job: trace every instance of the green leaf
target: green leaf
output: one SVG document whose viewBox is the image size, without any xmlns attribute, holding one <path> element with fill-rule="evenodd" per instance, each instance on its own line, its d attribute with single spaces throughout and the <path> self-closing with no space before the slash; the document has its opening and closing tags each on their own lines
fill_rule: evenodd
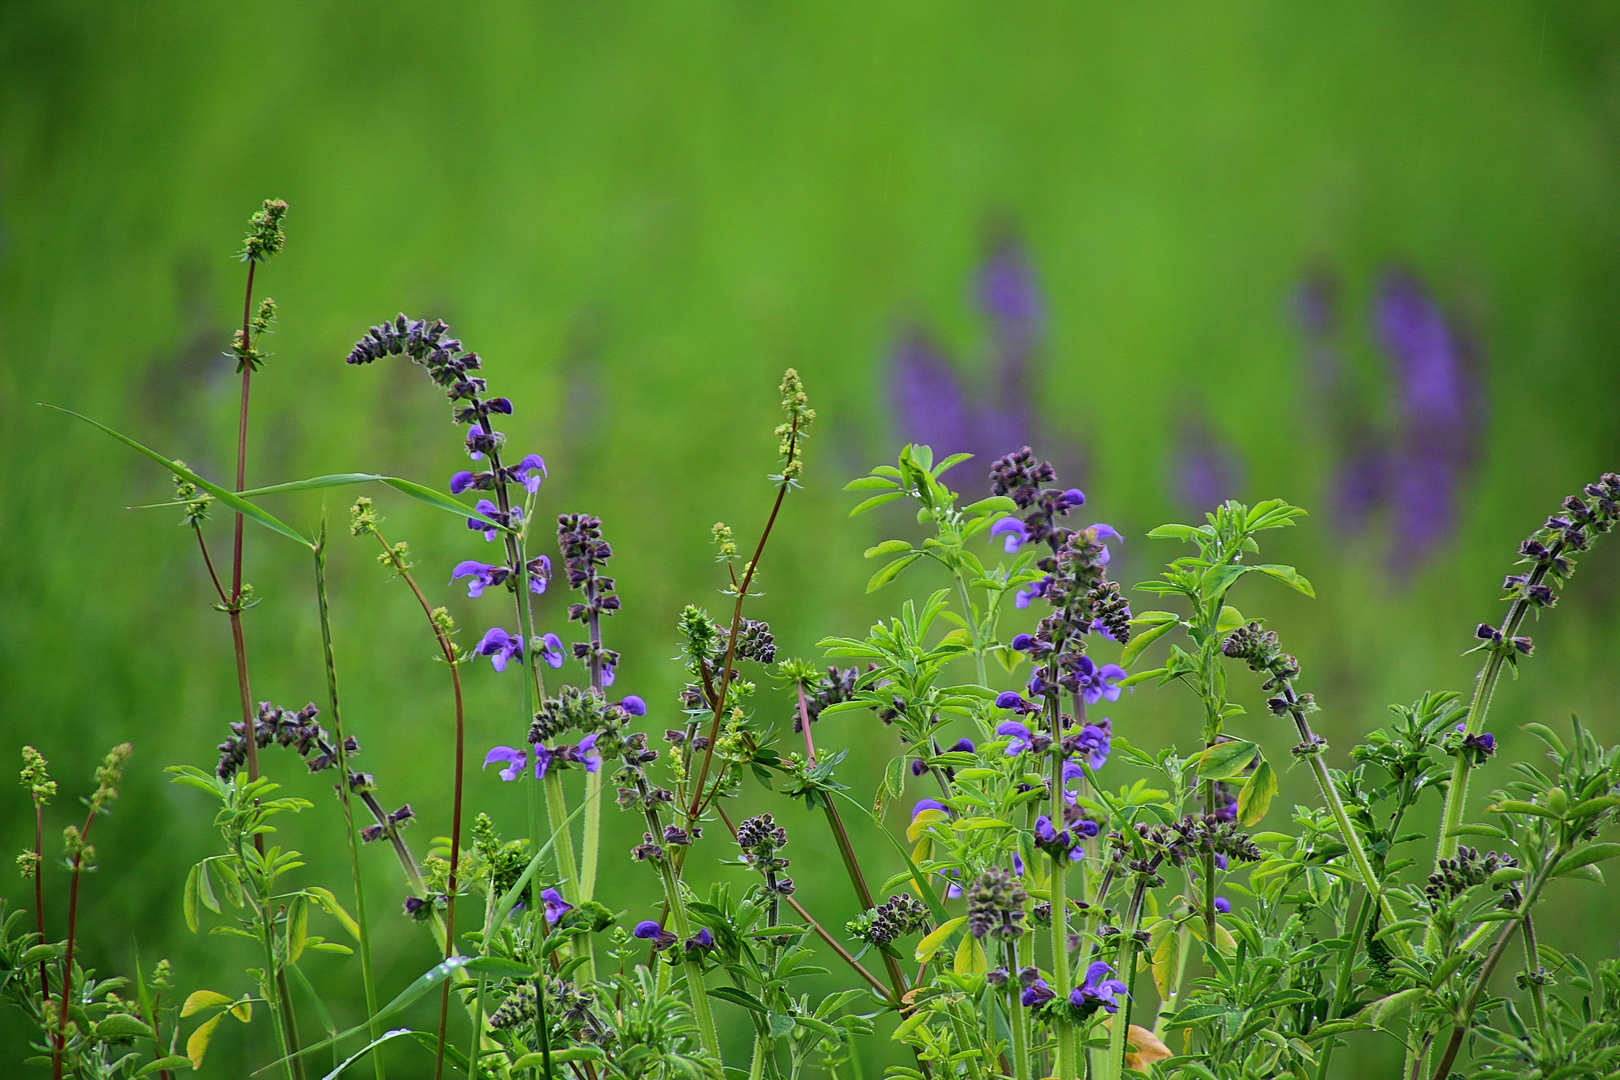
<svg viewBox="0 0 1620 1080">
<path fill-rule="evenodd" d="M 1299 574 L 1294 567 L 1280 564 L 1256 564 L 1248 568 L 1260 572 L 1287 584 L 1299 592 L 1310 597 L 1315 598 L 1314 590 L 1309 581 Z"/>
<path fill-rule="evenodd" d="M 1018 508 L 1016 502 L 1007 496 L 993 496 L 988 498 L 975 502 L 963 508 L 965 513 L 983 516 L 996 513 L 1005 514 L 1015 514 Z"/>
<path fill-rule="evenodd" d="M 241 493 L 242 498 L 256 498 L 263 495 L 352 485 L 375 482 L 382 483 L 424 503 L 459 517 L 476 519 L 501 531 L 510 532 L 514 530 L 489 518 L 448 495 L 409 480 L 381 474 L 363 473 L 344 473 L 327 475 L 260 488 L 247 490 Z"/>
<path fill-rule="evenodd" d="M 1276 774 L 1269 762 L 1262 760 L 1259 765 L 1240 791 L 1238 802 L 1238 813 L 1241 824 L 1246 827 L 1252 827 L 1264 817 L 1272 800 L 1278 791 L 1278 782 Z"/>
<path fill-rule="evenodd" d="M 866 549 L 864 557 L 869 559 L 884 555 L 900 552 L 911 552 L 912 544 L 907 540 L 891 539 Z"/>
<path fill-rule="evenodd" d="M 736 1004 L 761 1015 L 766 1015 L 769 1011 L 765 1005 L 752 995 L 741 989 L 733 986 L 721 986 L 708 989 L 709 996 Z"/>
<path fill-rule="evenodd" d="M 395 1038 L 413 1033 L 412 1029 L 406 1028 L 401 1028 L 388 1031 L 365 1045 L 361 1049 L 339 1064 L 331 1071 L 324 1076 L 322 1080 L 334 1080 L 355 1063 L 376 1047 Z"/>
<path fill-rule="evenodd" d="M 1258 753 L 1258 747 L 1256 743 L 1240 740 L 1233 740 L 1216 744 L 1207 748 L 1194 759 L 1198 776 L 1202 780 L 1227 780 L 1241 774 Z"/>
<path fill-rule="evenodd" d="M 232 1004 L 233 1000 L 225 995 L 209 990 L 199 990 L 192 993 L 185 1001 L 180 1014 L 182 1018 L 188 1017 L 201 1010 L 206 1008 L 228 1006 Z"/>
<path fill-rule="evenodd" d="M 1196 536 L 1201 535 L 1202 531 L 1199 527 L 1180 524 L 1164 524 L 1150 531 L 1147 536 L 1152 539 L 1176 539 L 1184 541 L 1190 541 Z"/>
<path fill-rule="evenodd" d="M 152 1028 L 137 1017 L 124 1013 L 111 1013 L 95 1025 L 94 1030 L 95 1036 L 100 1039 L 130 1038 L 134 1037 L 155 1039 L 156 1035 Z"/>
<path fill-rule="evenodd" d="M 49 404 L 42 406 L 77 418 L 95 427 L 189 481 L 237 512 L 265 527 L 308 547 L 313 546 L 311 541 L 261 509 L 241 497 L 202 478 L 184 466 L 165 458 L 161 454 L 110 428 L 81 414 Z"/>
<path fill-rule="evenodd" d="M 1358 1015 L 1376 1026 L 1388 1029 L 1395 1023 L 1411 1013 L 1414 1008 L 1429 994 L 1428 989 L 1423 987 L 1413 987 L 1376 1000 L 1365 1007 Z"/>
<path fill-rule="evenodd" d="M 1564 744 L 1557 734 L 1547 726 L 1540 723 L 1532 722 L 1521 725 L 1521 729 L 1535 735 L 1545 743 L 1553 752 L 1562 757 L 1567 755 L 1567 750 Z"/>
<path fill-rule="evenodd" d="M 200 1069 L 208 1046 L 215 1031 L 225 1015 L 222 1011 L 203 1023 L 189 1037 L 186 1044 L 187 1056 L 194 1070 Z"/>
<path fill-rule="evenodd" d="M 169 1055 L 147 1063 L 135 1072 L 135 1078 L 146 1076 L 165 1070 L 172 1070 L 182 1066 L 190 1066 L 190 1061 L 189 1057 L 178 1055 Z"/>
<path fill-rule="evenodd" d="M 221 912 L 221 907 L 214 892 L 209 871 L 207 860 L 197 864 L 196 868 L 198 872 L 198 897 L 203 905 L 216 914 Z"/>
<path fill-rule="evenodd" d="M 1240 611 L 1233 607 L 1223 605 L 1219 614 L 1216 629 L 1218 633 L 1227 633 L 1245 625 L 1247 621 Z"/>
<path fill-rule="evenodd" d="M 598 1061 L 603 1059 L 604 1053 L 599 1047 L 587 1045 L 553 1049 L 550 1056 L 553 1063 L 565 1063 L 581 1061 Z M 532 1052 L 523 1055 L 512 1063 L 511 1069 L 515 1071 L 521 1069 L 537 1069 L 543 1067 L 545 1055 L 539 1052 Z"/>
<path fill-rule="evenodd" d="M 302 955 L 308 939 L 309 900 L 306 894 L 297 894 L 289 904 L 287 916 L 287 946 L 290 960 L 295 961 Z"/>
<path fill-rule="evenodd" d="M 1179 625 L 1179 618 L 1168 621 L 1162 621 L 1146 629 L 1133 633 L 1120 655 L 1120 665 L 1127 667 L 1134 662 L 1149 645 L 1174 629 Z"/>
<path fill-rule="evenodd" d="M 892 491 L 896 486 L 892 479 L 874 475 L 857 478 L 851 481 L 844 486 L 843 490 L 847 491 L 862 490 L 885 490 Z"/>
<path fill-rule="evenodd" d="M 963 937 L 954 957 L 953 973 L 959 975 L 984 975 L 988 968 L 988 958 L 984 948 L 976 938 L 970 934 Z"/>
<path fill-rule="evenodd" d="M 190 869 L 183 891 L 183 912 L 186 924 L 193 933 L 198 932 L 199 926 L 197 909 L 199 896 L 199 881 L 200 864 L 196 864 Z"/>
<path fill-rule="evenodd" d="M 919 559 L 923 557 L 923 553 L 918 552 L 893 560 L 871 576 L 867 584 L 865 592 L 869 593 L 873 592 L 894 580 L 900 572 Z"/>
<path fill-rule="evenodd" d="M 905 494 L 901 491 L 890 491 L 869 498 L 860 503 L 850 511 L 849 516 L 853 517 L 879 506 L 900 498 Z"/>
<path fill-rule="evenodd" d="M 356 941 L 360 941 L 360 932 L 357 922 L 343 907 L 331 891 L 321 886 L 310 886 L 304 891 L 316 899 L 328 913 L 332 915 Z"/>
<path fill-rule="evenodd" d="M 294 1056 L 301 1056 L 321 1049 L 365 1031 L 373 1024 L 397 1015 L 455 972 L 459 971 L 515 978 L 527 978 L 533 975 L 533 967 L 497 957 L 473 957 L 457 956 L 436 964 L 412 983 L 368 1020 L 348 1030 L 305 1047 L 296 1054 L 279 1059 L 271 1065 L 278 1065 Z"/>
<path fill-rule="evenodd" d="M 967 922 L 967 916 L 962 916 L 943 922 L 921 940 L 915 948 L 914 957 L 918 963 L 928 963 L 952 934 Z"/>
<path fill-rule="evenodd" d="M 1562 876 L 1573 872 L 1582 867 L 1620 855 L 1620 843 L 1595 843 L 1575 851 L 1561 859 L 1553 870 L 1553 876 Z"/>
</svg>

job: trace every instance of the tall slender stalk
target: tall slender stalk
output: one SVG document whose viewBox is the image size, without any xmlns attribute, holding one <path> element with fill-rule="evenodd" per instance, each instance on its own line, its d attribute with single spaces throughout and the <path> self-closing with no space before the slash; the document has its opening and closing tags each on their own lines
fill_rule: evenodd
<svg viewBox="0 0 1620 1080">
<path fill-rule="evenodd" d="M 82 849 L 74 853 L 71 879 L 68 924 L 63 970 L 55 1049 L 53 1055 L 53 1080 L 61 1080 L 65 1047 L 66 1027 L 73 974 L 73 964 L 76 939 L 78 899 L 83 857 Z M 81 840 L 87 839 L 94 815 L 92 813 L 80 835 Z"/>
<path fill-rule="evenodd" d="M 1050 898 L 1052 911 L 1051 934 L 1053 973 L 1060 998 L 1068 993 L 1072 981 L 1069 952 L 1069 917 L 1066 887 L 1067 852 L 1052 855 Z M 1055 826 L 1064 820 L 1062 731 L 1057 696 L 1047 696 L 1045 710 L 1052 742 L 1051 769 L 1050 817 Z M 1054 1021 L 1057 1044 L 1057 1080 L 1075 1080 L 1077 1073 L 1076 1039 L 1073 1024 L 1065 1018 Z M 1054 686 L 1057 681 L 1056 661 L 1052 660 L 1047 679 Z"/>
<path fill-rule="evenodd" d="M 326 524 L 323 517 L 314 548 L 317 599 L 331 722 L 341 779 L 338 788 L 344 816 L 359 937 L 361 969 L 368 1019 L 368 1035 L 373 1041 L 379 1037 L 379 1025 L 374 1019 L 378 1006 L 373 967 L 368 915 L 364 894 L 359 852 L 359 840 L 352 807 L 347 752 L 347 738 L 344 731 L 337 680 L 326 575 Z M 376 1080 L 385 1080 L 386 1071 L 380 1050 L 371 1054 Z"/>
<path fill-rule="evenodd" d="M 36 921 L 40 944 L 46 943 L 46 935 L 43 898 L 43 804 L 36 796 L 35 801 L 36 818 L 35 859 L 33 870 L 36 897 Z M 39 967 L 42 1002 L 48 1002 L 50 995 L 47 961 L 42 958 Z"/>
</svg>

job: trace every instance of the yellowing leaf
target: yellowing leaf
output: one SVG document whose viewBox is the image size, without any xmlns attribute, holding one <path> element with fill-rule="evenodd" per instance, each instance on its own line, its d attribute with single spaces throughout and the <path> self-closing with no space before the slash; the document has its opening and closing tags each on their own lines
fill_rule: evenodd
<svg viewBox="0 0 1620 1080">
<path fill-rule="evenodd" d="M 187 1042 L 187 1056 L 191 1062 L 194 1071 L 200 1069 L 208 1046 L 215 1030 L 225 1015 L 222 1011 L 205 1022 L 192 1033 Z"/>
<path fill-rule="evenodd" d="M 987 956 L 982 946 L 976 938 L 969 934 L 965 936 L 956 953 L 953 971 L 958 975 L 974 974 L 981 975 L 988 970 Z"/>
<path fill-rule="evenodd" d="M 919 812 L 912 821 L 908 828 L 906 836 L 908 841 L 914 842 L 924 835 L 931 825 L 949 820 L 949 814 L 945 811 L 932 808 L 928 808 Z"/>
<path fill-rule="evenodd" d="M 1155 985 L 1162 999 L 1168 994 L 1170 984 L 1174 976 L 1174 971 L 1180 939 L 1174 934 L 1166 934 L 1154 950 L 1152 956 L 1152 973 Z"/>
<path fill-rule="evenodd" d="M 244 1024 L 251 1022 L 252 1003 L 251 999 L 245 997 L 228 1009 L 229 1013 Z"/>
<path fill-rule="evenodd" d="M 180 1014 L 182 1018 L 188 1017 L 201 1009 L 218 1006 L 228 1006 L 232 1004 L 232 1000 L 227 996 L 211 990 L 199 990 L 194 992 L 188 997 L 183 1006 Z"/>
<path fill-rule="evenodd" d="M 1251 828 L 1264 817 L 1273 798 L 1279 791 L 1276 774 L 1269 762 L 1262 760 L 1256 770 L 1240 791 L 1238 803 L 1238 813 L 1241 824 Z"/>
<path fill-rule="evenodd" d="M 923 938 L 916 947 L 914 955 L 917 962 L 924 963 L 930 961 L 951 934 L 966 922 L 966 916 L 961 916 L 950 920 L 940 925 Z"/>
<path fill-rule="evenodd" d="M 1152 1031 L 1133 1024 L 1127 1028 L 1126 1039 L 1135 1052 L 1127 1052 L 1125 1056 L 1126 1068 L 1145 1073 L 1147 1065 L 1173 1056 L 1172 1052 Z"/>
</svg>

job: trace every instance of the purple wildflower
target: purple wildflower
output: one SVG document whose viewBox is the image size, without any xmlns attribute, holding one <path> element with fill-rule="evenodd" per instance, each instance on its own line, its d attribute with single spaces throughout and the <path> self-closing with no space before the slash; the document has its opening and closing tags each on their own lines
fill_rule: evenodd
<svg viewBox="0 0 1620 1080">
<path fill-rule="evenodd" d="M 1005 752 L 1007 756 L 1015 756 L 1031 746 L 1032 742 L 1032 734 L 1027 726 L 1016 721 L 1009 720 L 1003 722 L 997 726 L 996 731 L 997 736 L 1011 736 L 1011 740 L 1008 745 Z"/>
<path fill-rule="evenodd" d="M 632 933 L 635 938 L 652 941 L 654 951 L 659 951 L 673 945 L 678 940 L 675 934 L 665 930 L 659 923 L 651 920 L 645 920 L 637 924 Z"/>
<path fill-rule="evenodd" d="M 450 493 L 459 495 L 474 485 L 474 474 L 469 471 L 458 471 L 452 475 L 449 483 Z"/>
<path fill-rule="evenodd" d="M 491 542 L 495 540 L 499 530 L 489 521 L 468 517 L 467 522 L 468 529 L 483 532 L 486 540 Z M 475 506 L 475 510 L 486 518 L 494 520 L 502 520 L 502 516 L 498 506 L 487 499 L 480 499 Z M 520 514 L 515 509 L 513 514 Z"/>
<path fill-rule="evenodd" d="M 1083 983 L 1071 992 L 1070 1004 L 1079 1009 L 1095 1010 L 1098 1006 L 1110 1013 L 1116 1012 L 1118 1007 L 1117 996 L 1129 993 L 1124 983 L 1117 979 L 1103 977 L 1113 974 L 1113 969 L 1106 962 L 1098 960 L 1089 965 Z"/>
<path fill-rule="evenodd" d="M 527 754 L 525 750 L 502 746 L 496 746 L 487 755 L 483 765 L 486 770 L 490 764 L 504 761 L 508 766 L 499 771 L 500 778 L 504 781 L 511 782 L 520 778 L 527 761 Z"/>
<path fill-rule="evenodd" d="M 521 461 L 512 471 L 513 476 L 521 481 L 526 489 L 531 494 L 538 493 L 542 480 L 547 474 L 545 462 L 538 454 L 528 454 Z"/>
<path fill-rule="evenodd" d="M 474 650 L 479 654 L 489 656 L 495 671 L 504 671 L 508 660 L 514 657 L 522 659 L 522 638 L 509 634 L 499 626 L 489 629 Z"/>
<path fill-rule="evenodd" d="M 1027 538 L 1027 527 L 1021 519 L 1013 516 L 1009 516 L 1000 519 L 989 529 L 992 537 L 1005 534 L 1006 538 L 1003 544 L 1004 550 L 1007 554 L 1015 553 Z"/>
<path fill-rule="evenodd" d="M 628 695 L 619 702 L 620 707 L 624 709 L 630 716 L 646 716 L 647 707 L 643 699 L 635 695 Z"/>
<path fill-rule="evenodd" d="M 910 819 L 914 822 L 922 812 L 930 809 L 943 811 L 948 815 L 950 811 L 949 807 L 937 800 L 925 798 L 914 804 Z"/>
<path fill-rule="evenodd" d="M 1027 1008 L 1033 1008 L 1041 1006 L 1054 999 L 1056 995 L 1045 981 L 1037 976 L 1033 981 L 1027 984 L 1020 996 L 1020 1003 Z"/>
<path fill-rule="evenodd" d="M 485 588 L 501 584 L 509 576 L 510 571 L 507 567 L 487 564 L 473 560 L 467 560 L 457 564 L 453 569 L 452 582 L 463 577 L 472 578 L 468 583 L 468 598 L 478 598 Z"/>
<path fill-rule="evenodd" d="M 576 749 L 577 755 L 587 773 L 595 773 L 600 770 L 603 760 L 603 755 L 595 746 L 598 737 L 598 733 L 592 733 L 581 740 Z"/>
<path fill-rule="evenodd" d="M 565 913 L 574 908 L 562 896 L 556 888 L 546 888 L 541 895 L 544 905 L 545 918 L 548 923 L 557 923 Z"/>
<path fill-rule="evenodd" d="M 561 667 L 564 660 L 563 644 L 558 636 L 554 633 L 547 633 L 541 639 L 537 655 L 541 660 L 554 669 Z"/>
<path fill-rule="evenodd" d="M 1214 907 L 1217 912 L 1224 914 L 1230 913 L 1231 909 L 1230 901 L 1224 897 L 1216 897 L 1214 901 Z"/>
</svg>

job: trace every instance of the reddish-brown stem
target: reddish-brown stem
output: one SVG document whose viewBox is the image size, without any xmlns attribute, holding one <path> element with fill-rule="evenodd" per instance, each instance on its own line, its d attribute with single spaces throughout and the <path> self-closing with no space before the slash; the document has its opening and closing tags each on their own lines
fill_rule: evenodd
<svg viewBox="0 0 1620 1080">
<path fill-rule="evenodd" d="M 70 895 L 68 926 L 64 961 L 56 1043 L 53 1059 L 53 1080 L 61 1080 L 65 1047 L 65 1033 L 72 982 L 72 967 L 75 947 L 77 907 L 84 847 L 87 843 L 95 815 L 93 810 L 87 817 L 79 838 L 80 848 L 74 855 Z"/>
<path fill-rule="evenodd" d="M 240 608 L 242 598 L 244 517 L 239 511 L 235 516 L 233 546 L 233 556 L 230 597 L 226 602 L 231 623 L 239 686 L 249 780 L 256 780 L 259 774 L 255 720 L 248 671 Z M 244 490 L 252 365 L 244 354 L 242 364 L 235 488 L 238 493 Z M 249 342 L 252 294 L 256 263 L 250 260 L 245 293 L 241 343 L 245 348 Z M 263 837 L 255 834 L 254 843 L 263 852 Z"/>
<path fill-rule="evenodd" d="M 40 944 L 46 943 L 43 896 L 43 805 L 36 801 L 36 836 L 34 877 L 36 898 L 36 918 Z M 48 1002 L 50 995 L 47 964 L 43 958 L 40 962 L 40 974 L 42 1001 Z"/>
<path fill-rule="evenodd" d="M 778 515 L 789 486 L 785 478 L 780 484 L 767 522 L 745 571 L 741 584 L 735 588 L 736 596 L 729 637 L 718 693 L 713 700 L 714 711 L 709 734 L 709 740 L 694 788 L 688 818 L 696 819 L 705 807 L 704 786 L 718 737 L 721 720 L 731 679 L 744 603 L 760 558 Z M 795 454 L 798 420 L 795 415 L 790 432 L 787 456 L 790 462 Z"/>
<path fill-rule="evenodd" d="M 194 524 L 194 529 L 205 565 L 213 585 L 222 605 L 229 605 L 229 599 L 222 585 L 212 562 L 211 557 L 199 525 Z"/>
<path fill-rule="evenodd" d="M 806 764 L 807 768 L 814 768 L 816 761 L 816 756 L 811 729 L 811 719 L 808 714 L 807 704 L 802 683 L 795 684 L 801 726 L 805 743 L 807 759 Z"/>
<path fill-rule="evenodd" d="M 451 852 L 446 904 L 445 960 L 450 959 L 455 950 L 455 903 L 458 887 L 459 841 L 462 830 L 464 747 L 465 740 L 463 690 L 455 647 L 433 616 L 433 609 L 401 559 L 397 558 L 381 533 L 377 532 L 377 538 L 422 608 L 451 672 L 455 706 L 455 740 Z M 447 1021 L 450 984 L 446 979 L 442 991 L 434 1074 L 435 1080 L 442 1076 L 443 1058 Z"/>
</svg>

